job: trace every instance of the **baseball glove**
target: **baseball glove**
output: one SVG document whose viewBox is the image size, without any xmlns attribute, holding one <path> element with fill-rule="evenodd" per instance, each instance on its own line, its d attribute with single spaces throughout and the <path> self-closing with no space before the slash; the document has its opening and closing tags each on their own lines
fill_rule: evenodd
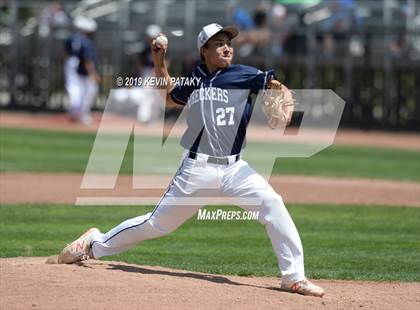
<svg viewBox="0 0 420 310">
<path fill-rule="evenodd" d="M 269 121 L 269 127 L 274 128 L 281 124 L 286 125 L 290 123 L 295 103 L 292 92 L 284 85 L 280 82 L 276 80 L 272 79 L 267 84 L 267 88 L 263 92 L 263 110 Z"/>
</svg>

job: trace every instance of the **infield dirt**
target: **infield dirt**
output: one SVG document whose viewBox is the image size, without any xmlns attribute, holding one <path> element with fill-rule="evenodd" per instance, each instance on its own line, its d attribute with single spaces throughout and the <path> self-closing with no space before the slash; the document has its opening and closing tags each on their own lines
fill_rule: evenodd
<svg viewBox="0 0 420 310">
<path fill-rule="evenodd" d="M 336 204 L 357 204 L 376 205 L 420 207 L 420 185 L 415 182 L 402 182 L 386 180 L 335 178 L 312 176 L 296 176 L 282 175 L 271 177 L 270 182 L 277 192 L 281 194 L 286 203 L 308 203 L 315 204 L 319 203 Z M 155 185 L 157 189 L 132 189 L 132 177 L 119 175 L 115 189 L 106 190 L 81 190 L 80 186 L 83 175 L 66 173 L 2 173 L 0 177 L 0 204 L 37 203 L 57 203 L 74 204 L 78 197 L 132 197 L 154 196 L 158 199 L 164 192 L 172 177 L 171 175 L 145 175 L 140 177 L 147 178 L 149 184 Z M 20 190 L 24 184 L 25 191 Z"/>
<path fill-rule="evenodd" d="M 307 309 L 420 309 L 420 283 L 345 281 L 329 281 L 325 280 L 313 281 L 325 288 L 327 294 L 322 299 L 283 292 L 279 290 L 279 279 L 270 277 L 248 277 L 216 275 L 150 266 L 140 266 L 118 262 L 92 260 L 76 265 L 67 265 L 45 264 L 45 257 L 0 259 L 2 279 L 0 283 L 1 298 L 0 305 L 1 309 L 170 309 Z"/>
</svg>

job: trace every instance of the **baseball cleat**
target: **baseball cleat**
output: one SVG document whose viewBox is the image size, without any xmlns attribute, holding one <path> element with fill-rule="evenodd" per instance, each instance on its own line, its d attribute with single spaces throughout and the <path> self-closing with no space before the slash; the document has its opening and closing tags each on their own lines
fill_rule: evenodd
<svg viewBox="0 0 420 310">
<path fill-rule="evenodd" d="M 310 296 L 320 297 L 322 298 L 324 296 L 325 292 L 322 288 L 314 284 L 305 278 L 304 280 L 302 280 L 292 284 L 282 283 L 281 288 L 281 290 L 289 292 L 296 293 L 303 295 Z"/>
<path fill-rule="evenodd" d="M 91 251 L 91 244 L 94 238 L 95 234 L 101 232 L 96 228 L 90 228 L 76 240 L 66 246 L 60 253 L 58 257 L 58 264 L 70 264 L 91 258 L 93 258 Z"/>
</svg>

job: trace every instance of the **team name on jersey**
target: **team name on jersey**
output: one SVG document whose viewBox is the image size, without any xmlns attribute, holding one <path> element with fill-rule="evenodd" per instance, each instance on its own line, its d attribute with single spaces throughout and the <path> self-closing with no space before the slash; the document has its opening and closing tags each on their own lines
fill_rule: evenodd
<svg viewBox="0 0 420 310">
<path fill-rule="evenodd" d="M 194 90 L 191 94 L 189 100 L 189 104 L 192 105 L 200 101 L 216 101 L 226 103 L 228 103 L 228 90 L 215 87 L 204 87 L 206 88 L 202 88 Z"/>
</svg>

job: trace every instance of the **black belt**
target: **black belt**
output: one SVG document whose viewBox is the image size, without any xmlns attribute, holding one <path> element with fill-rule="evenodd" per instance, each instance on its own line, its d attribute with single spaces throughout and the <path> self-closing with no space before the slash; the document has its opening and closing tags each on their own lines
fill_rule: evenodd
<svg viewBox="0 0 420 310">
<path fill-rule="evenodd" d="M 229 158 L 227 157 L 220 157 L 208 156 L 207 162 L 209 163 L 223 165 L 228 165 L 229 163 Z M 197 157 L 197 153 L 190 151 L 188 157 L 192 159 L 196 159 Z M 235 162 L 239 161 L 240 157 L 240 156 L 238 153 L 235 158 Z"/>
</svg>

